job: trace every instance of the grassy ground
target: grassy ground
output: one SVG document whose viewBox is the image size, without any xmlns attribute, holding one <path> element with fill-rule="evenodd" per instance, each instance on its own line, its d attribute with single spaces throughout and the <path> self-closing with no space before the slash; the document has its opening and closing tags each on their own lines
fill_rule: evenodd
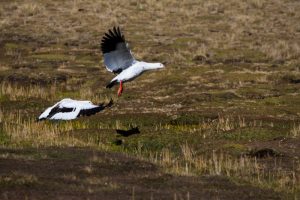
<svg viewBox="0 0 300 200">
<path fill-rule="evenodd" d="M 250 0 L 206 1 L 186 0 L 178 2 L 169 0 L 111 1 L 76 0 L 72 1 L 0 1 L 0 146 L 0 171 L 1 198 L 13 199 L 25 196 L 33 198 L 53 198 L 58 195 L 67 198 L 95 198 L 100 195 L 104 198 L 120 198 L 124 196 L 134 199 L 154 198 L 177 199 L 212 198 L 231 199 L 237 195 L 246 199 L 261 198 L 296 199 L 300 197 L 300 138 L 300 71 L 300 12 L 300 2 L 291 0 L 280 1 Z M 104 32 L 115 25 L 120 25 L 136 58 L 140 60 L 162 62 L 167 66 L 164 70 L 146 73 L 133 82 L 126 84 L 124 93 L 121 98 L 116 98 L 116 88 L 109 90 L 104 87 L 113 76 L 103 66 L 99 43 Z M 35 122 L 35 118 L 47 107 L 65 97 L 91 100 L 98 103 L 114 98 L 115 103 L 112 108 L 89 118 L 84 117 L 70 122 Z M 125 138 L 116 135 L 115 129 L 129 129 L 131 125 L 140 127 L 141 134 Z"/>
</svg>

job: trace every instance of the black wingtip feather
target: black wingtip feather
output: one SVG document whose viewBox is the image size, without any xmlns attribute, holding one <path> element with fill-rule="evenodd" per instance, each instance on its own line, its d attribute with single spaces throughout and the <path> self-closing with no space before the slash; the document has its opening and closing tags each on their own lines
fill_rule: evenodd
<svg viewBox="0 0 300 200">
<path fill-rule="evenodd" d="M 122 35 L 119 27 L 117 27 L 117 31 L 120 36 L 124 38 L 124 36 Z"/>
<path fill-rule="evenodd" d="M 53 108 L 52 109 L 48 115 L 47 118 L 50 118 L 56 114 L 62 112 L 63 113 L 68 112 L 72 112 L 73 110 L 73 108 L 63 108 L 65 107 L 61 108 L 58 106 L 57 106 Z"/>
<path fill-rule="evenodd" d="M 115 36 L 120 37 L 121 37 L 121 36 L 118 32 L 115 26 L 113 29 Z"/>
<path fill-rule="evenodd" d="M 118 43 L 123 43 L 125 42 L 125 38 L 121 31 L 119 27 L 113 27 L 113 28 L 108 30 L 104 35 L 101 41 L 101 49 L 103 54 L 106 53 L 108 53 L 115 50 L 117 46 Z"/>
<path fill-rule="evenodd" d="M 41 119 L 37 118 L 36 117 L 35 122 L 38 122 L 46 120 L 46 118 L 39 118 Z"/>
<path fill-rule="evenodd" d="M 113 104 L 113 99 L 110 99 L 109 103 L 104 107 L 111 107 Z"/>
<path fill-rule="evenodd" d="M 124 130 L 116 129 L 116 132 L 120 135 L 124 137 L 128 137 L 128 136 L 136 134 L 140 134 L 140 132 L 138 127 L 134 127 L 136 128 L 132 128 L 129 130 Z"/>
<path fill-rule="evenodd" d="M 106 88 L 112 88 L 117 82 L 117 80 L 116 80 L 114 81 L 113 81 L 106 85 Z"/>
<path fill-rule="evenodd" d="M 113 104 L 113 100 L 111 99 L 109 103 L 105 105 L 104 104 L 104 103 L 99 104 L 98 107 L 90 109 L 84 109 L 80 111 L 77 117 L 84 116 L 90 116 L 95 114 L 103 110 L 112 106 Z"/>
<path fill-rule="evenodd" d="M 77 117 L 84 116 L 90 116 L 95 114 L 103 110 L 105 107 L 102 107 L 100 106 L 95 108 L 89 109 L 85 109 L 81 110 L 77 116 Z"/>
</svg>

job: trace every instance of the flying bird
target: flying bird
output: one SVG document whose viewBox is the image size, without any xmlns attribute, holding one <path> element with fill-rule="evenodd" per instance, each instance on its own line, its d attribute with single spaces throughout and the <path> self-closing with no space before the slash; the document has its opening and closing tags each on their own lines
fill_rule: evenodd
<svg viewBox="0 0 300 200">
<path fill-rule="evenodd" d="M 110 88 L 119 83 L 118 96 L 122 95 L 123 89 L 123 83 L 134 79 L 140 75 L 145 71 L 162 68 L 165 66 L 161 63 L 149 63 L 136 60 L 132 54 L 125 40 L 124 36 L 121 32 L 119 27 L 112 27 L 114 28 L 109 30 L 104 35 L 101 42 L 101 48 L 103 55 L 104 59 L 104 63 L 108 71 L 112 72 L 118 75 L 110 81 L 110 83 L 105 87 Z"/>
<path fill-rule="evenodd" d="M 111 107 L 113 103 L 112 99 L 108 104 L 104 105 L 103 103 L 98 105 L 94 105 L 91 101 L 84 101 L 74 100 L 69 98 L 65 98 L 60 101 L 51 107 L 47 108 L 38 118 L 37 120 L 39 121 L 48 119 L 51 120 L 71 120 L 81 116 L 89 116 L 97 113 L 103 110 L 107 107 Z"/>
<path fill-rule="evenodd" d="M 134 127 L 134 128 L 129 129 L 131 130 L 124 130 L 116 129 L 116 132 L 120 135 L 124 137 L 127 137 L 131 135 L 137 134 L 141 133 L 140 132 L 138 127 Z"/>
</svg>

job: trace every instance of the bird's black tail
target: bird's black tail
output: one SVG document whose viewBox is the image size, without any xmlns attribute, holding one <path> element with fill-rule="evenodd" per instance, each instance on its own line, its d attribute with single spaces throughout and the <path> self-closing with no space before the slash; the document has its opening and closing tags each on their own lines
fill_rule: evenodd
<svg viewBox="0 0 300 200">
<path fill-rule="evenodd" d="M 39 122 L 42 121 L 47 119 L 45 118 L 40 118 L 39 120 L 38 116 L 35 120 L 35 122 Z"/>
<path fill-rule="evenodd" d="M 117 82 L 117 80 L 115 80 L 106 85 L 106 88 L 112 88 Z"/>
</svg>

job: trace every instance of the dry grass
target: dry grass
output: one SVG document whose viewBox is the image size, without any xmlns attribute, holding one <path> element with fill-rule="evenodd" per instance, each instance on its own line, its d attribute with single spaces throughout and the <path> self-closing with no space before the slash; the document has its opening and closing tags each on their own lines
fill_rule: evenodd
<svg viewBox="0 0 300 200">
<path fill-rule="evenodd" d="M 170 149 L 166 148 L 159 152 L 143 149 L 143 144 L 139 143 L 135 153 L 139 157 L 160 165 L 169 172 L 180 175 L 197 175 L 201 174 L 216 175 L 222 175 L 247 181 L 264 187 L 276 189 L 278 191 L 299 191 L 299 178 L 296 174 L 300 166 L 296 166 L 294 171 L 285 171 L 279 166 L 269 169 L 255 159 L 244 156 L 237 157 L 213 151 L 211 154 L 199 154 L 186 142 L 180 145 L 181 152 L 180 156 L 174 154 Z M 0 121 L 3 125 L 3 130 L 9 137 L 11 141 L 11 146 L 16 147 L 26 145 L 37 147 L 46 146 L 94 146 L 109 150 L 110 148 L 100 142 L 96 144 L 94 140 L 88 138 L 85 142 L 76 138 L 71 134 L 76 130 L 93 128 L 104 129 L 110 128 L 117 129 L 128 128 L 128 126 L 118 119 L 113 127 L 104 124 L 92 125 L 87 121 L 77 120 L 69 122 L 57 123 L 42 122 L 38 123 L 32 117 L 28 117 L 24 111 L 12 112 L 6 112 L 2 110 L 0 113 Z M 249 121 L 240 116 L 236 117 L 219 114 L 217 119 L 209 121 L 199 121 L 199 124 L 193 125 L 172 125 L 168 124 L 156 126 L 155 131 L 168 130 L 178 132 L 197 133 L 201 135 L 203 139 L 217 135 L 221 135 L 229 131 L 241 128 L 250 127 L 262 127 L 262 122 L 257 120 Z M 37 87 L 28 86 L 20 87 L 5 83 L 2 85 L 1 94 L 9 97 L 11 101 L 19 99 L 27 99 L 33 97 L 44 99 L 52 98 L 56 98 L 57 89 L 53 89 L 49 96 L 45 96 L 45 89 Z M 93 93 L 89 90 L 82 88 L 80 93 L 81 97 L 94 99 L 95 101 L 100 100 L 93 96 Z M 295 125 L 289 133 L 294 137 L 299 135 L 299 127 Z M 93 169 L 88 165 L 82 170 L 87 173 L 91 173 Z"/>
<path fill-rule="evenodd" d="M 114 100 L 114 98 L 110 97 L 107 95 L 95 94 L 95 90 L 94 92 L 91 88 L 84 86 L 86 87 L 81 87 L 79 91 L 80 97 L 80 99 L 87 99 L 91 101 L 96 103 L 105 102 L 109 102 L 111 98 Z"/>
<path fill-rule="evenodd" d="M 264 44 L 261 48 L 262 52 L 266 54 L 269 58 L 276 61 L 277 60 L 285 60 L 298 59 L 300 55 L 300 44 L 296 42 L 290 41 L 279 40 L 277 43 L 273 44 L 267 44 L 269 43 Z"/>
<path fill-rule="evenodd" d="M 196 154 L 194 149 L 187 144 L 181 146 L 182 152 L 182 157 L 175 156 L 170 150 L 166 149 L 156 153 L 150 153 L 147 159 L 162 166 L 168 172 L 180 175 L 188 175 L 190 176 L 206 174 L 213 175 L 222 175 L 236 179 L 242 179 L 262 187 L 275 189 L 276 191 L 283 192 L 296 192 L 300 190 L 299 184 L 300 186 L 298 171 L 300 169 L 300 165 L 295 166 L 293 171 L 284 170 L 278 161 L 274 161 L 274 168 L 268 168 L 261 162 L 256 159 L 245 156 L 241 156 L 237 158 L 223 153 L 217 153 L 214 151 L 210 154 L 206 155 Z M 141 157 L 145 160 L 145 155 Z"/>
<path fill-rule="evenodd" d="M 300 134 L 300 124 L 296 125 L 295 123 L 290 131 L 291 136 L 295 138 L 299 136 Z"/>
<path fill-rule="evenodd" d="M 258 184 L 264 187 L 276 189 L 278 191 L 299 191 L 299 178 L 296 174 L 300 166 L 295 166 L 294 171 L 284 171 L 279 164 L 272 169 L 267 169 L 264 164 L 259 162 L 254 158 L 250 158 L 245 156 L 241 156 L 237 158 L 226 154 L 213 152 L 206 155 L 199 154 L 186 142 L 180 146 L 181 150 L 181 155 L 177 156 L 166 147 L 160 152 L 153 152 L 148 150 L 148 156 L 146 156 L 142 144 L 137 146 L 136 155 L 142 159 L 150 161 L 160 165 L 168 172 L 180 175 L 197 175 L 201 174 L 216 175 L 223 175 L 234 178 L 245 180 L 254 184 Z M 13 146 L 17 146 L 28 143 L 32 146 L 38 147 L 45 146 L 96 146 L 91 139 L 91 143 L 83 142 L 71 136 L 68 134 L 77 129 L 85 129 L 89 128 L 89 124 L 82 121 L 77 121 L 62 123 L 50 123 L 44 122 L 38 123 L 33 120 L 22 115 L 20 112 L 6 114 L 0 111 L 0 122 L 3 123 L 3 130 L 10 138 Z M 247 126 L 245 119 L 241 118 L 235 123 L 227 117 L 220 117 L 214 125 L 216 130 L 225 131 L 231 130 L 236 126 L 243 127 Z M 291 131 L 292 136 L 297 136 L 300 128 L 295 126 Z M 86 166 L 83 171 L 90 174 L 93 170 L 91 166 Z M 124 128 L 121 122 L 117 120 L 115 128 Z M 210 123 L 203 123 L 200 127 L 212 128 Z M 254 122 L 250 122 L 251 127 L 257 124 Z"/>
<path fill-rule="evenodd" d="M 203 138 L 204 139 L 209 137 L 214 138 L 212 137 L 223 135 L 224 133 L 239 129 L 241 129 L 241 130 L 246 127 L 251 128 L 258 128 L 263 126 L 263 122 L 260 120 L 247 120 L 243 117 L 239 116 L 236 117 L 227 115 L 219 114 L 217 119 L 209 121 L 205 120 L 199 120 L 198 124 L 189 125 L 191 124 L 174 124 L 156 125 L 155 130 L 157 131 L 166 129 L 172 131 L 180 132 L 189 133 L 191 134 L 196 133 L 202 136 Z M 241 131 L 241 134 L 243 134 L 243 131 Z M 268 126 L 270 125 L 265 124 Z"/>
<path fill-rule="evenodd" d="M 21 146 L 29 144 L 36 147 L 45 146 L 76 146 L 87 145 L 70 135 L 70 131 L 78 129 L 87 129 L 87 124 L 76 121 L 72 122 L 58 123 L 38 122 L 33 118 L 28 118 L 27 115 L 20 112 L 3 114 L 3 110 L 1 116 L 1 121 L 3 124 L 3 129 L 4 133 L 8 135 L 11 141 L 11 146 Z"/>
<path fill-rule="evenodd" d="M 216 175 L 222 175 L 250 182 L 254 184 L 258 184 L 262 187 L 272 188 L 278 191 L 289 191 L 287 192 L 299 191 L 299 178 L 296 174 L 299 166 L 295 166 L 294 171 L 285 171 L 279 165 L 272 169 L 266 168 L 263 163 L 258 162 L 255 158 L 251 158 L 244 156 L 236 157 L 218 152 L 213 151 L 211 154 L 199 154 L 186 142 L 180 145 L 181 153 L 179 156 L 174 154 L 170 149 L 166 148 L 159 152 L 143 149 L 143 144 L 139 143 L 135 153 L 139 157 L 160 165 L 168 172 L 180 175 L 185 175 L 192 176 L 201 174 Z M 84 142 L 74 137 L 71 133 L 76 130 L 94 128 L 96 127 L 90 125 L 88 121 L 83 121 L 77 120 L 69 122 L 55 123 L 42 122 L 38 123 L 32 118 L 27 116 L 23 111 L 6 113 L 2 110 L 0 113 L 0 121 L 3 125 L 3 130 L 9 137 L 11 141 L 11 146 L 16 146 L 28 145 L 36 147 L 47 146 L 96 146 L 107 150 L 111 149 L 101 143 L 95 144 L 94 139 L 88 139 Z M 196 125 L 160 125 L 156 127 L 156 131 L 165 129 L 172 131 L 182 131 L 190 133 L 197 133 L 202 134 L 203 138 L 212 137 L 211 134 L 221 135 L 226 132 L 245 127 L 261 127 L 263 122 L 257 121 L 246 121 L 245 118 L 239 116 L 236 118 L 229 116 L 219 114 L 218 118 L 209 122 L 203 121 Z M 21 88 L 9 86 L 6 87 L 2 86 L 2 94 L 8 95 L 13 100 L 20 98 L 38 97 L 44 99 L 50 98 L 42 95 L 44 90 L 33 88 Z M 107 125 L 99 124 L 97 128 L 101 129 L 105 128 L 123 129 L 128 127 L 122 121 L 116 120 L 116 124 L 111 127 Z M 293 137 L 299 136 L 299 127 L 295 125 L 290 132 Z M 91 173 L 93 169 L 88 165 L 82 170 L 87 173 Z M 81 93 L 89 97 L 93 96 L 91 92 L 87 92 L 83 89 Z M 10 95 L 15 92 L 15 96 Z M 55 96 L 53 92 L 52 99 Z"/>
<path fill-rule="evenodd" d="M 2 110 L 0 108 L 0 123 L 2 123 L 4 118 L 4 116 Z"/>
<path fill-rule="evenodd" d="M 79 86 L 75 87 L 80 91 L 76 95 L 72 94 L 65 94 L 62 88 L 57 86 L 57 84 L 54 84 L 49 87 L 45 87 L 31 84 L 26 86 L 14 84 L 6 82 L 2 82 L 0 86 L 1 88 L 0 92 L 0 96 L 4 96 L 8 98 L 8 100 L 12 101 L 21 100 L 27 100 L 31 98 L 43 99 L 51 102 L 59 101 L 64 98 L 73 98 L 79 100 L 89 100 L 97 104 L 103 102 L 109 102 L 110 97 L 106 95 L 100 95 L 96 93 L 90 88 L 83 85 L 78 87 Z"/>
<path fill-rule="evenodd" d="M 56 85 L 54 85 L 49 88 L 47 88 L 35 85 L 26 86 L 18 85 L 14 85 L 10 83 L 6 83 L 4 82 L 2 83 L 1 84 L 1 91 L 0 95 L 3 96 L 7 96 L 9 100 L 13 101 L 22 99 L 35 98 L 39 98 L 47 100 L 53 100 L 57 91 L 56 90 Z"/>
<path fill-rule="evenodd" d="M 281 165 L 269 169 L 264 163 L 252 158 L 214 151 L 209 147 L 195 147 L 184 140 L 176 143 L 179 153 L 168 147 L 173 138 L 164 138 L 164 134 L 179 135 L 183 138 L 194 136 L 202 143 L 214 141 L 230 144 L 236 141 L 248 143 L 252 140 L 260 142 L 265 129 L 270 136 L 279 137 L 274 132 L 296 139 L 300 134 L 298 121 L 299 116 L 298 83 L 300 57 L 299 16 L 300 5 L 298 1 L 234 0 L 199 1 L 191 0 L 176 1 L 168 0 L 161 1 L 151 0 L 136 1 L 132 0 L 128 2 L 116 0 L 108 1 L 85 0 L 63 1 L 39 1 L 30 0 L 21 2 L 0 2 L 0 24 L 3 47 L 0 52 L 0 66 L 1 78 L 14 77 L 14 73 L 19 73 L 26 77 L 33 74 L 38 77 L 41 71 L 50 77 L 63 74 L 68 78 L 64 83 L 49 84 L 42 87 L 35 85 L 25 85 L 19 80 L 1 83 L 0 98 L 1 108 L 0 121 L 3 131 L 9 138 L 11 146 L 94 146 L 109 150 L 121 150 L 133 154 L 160 165 L 169 172 L 181 175 L 218 175 L 225 176 L 281 191 L 299 191 L 298 163 L 293 170 L 285 170 Z M 59 123 L 42 122 L 36 123 L 33 115 L 37 113 L 36 108 L 27 107 L 18 111 L 20 102 L 24 104 L 32 101 L 50 105 L 63 98 L 86 99 L 98 103 L 109 100 L 111 93 L 103 88 L 93 89 L 109 80 L 109 76 L 102 65 L 99 49 L 99 42 L 104 32 L 115 25 L 120 25 L 123 30 L 135 56 L 139 59 L 165 62 L 167 67 L 163 72 L 145 74 L 135 82 L 129 84 L 124 95 L 115 105 L 119 111 L 108 117 L 116 121 L 111 123 L 98 121 L 81 120 Z M 133 137 L 123 141 L 125 146 L 117 147 L 112 145 L 111 132 L 115 129 L 128 129 L 128 121 L 148 125 L 142 126 L 157 144 L 146 148 L 143 142 L 145 135 L 139 135 L 137 140 Z M 162 118 L 160 122 L 141 119 L 140 115 L 145 113 L 169 116 L 187 114 L 186 122 L 172 123 Z M 74 137 L 75 133 L 84 137 L 79 130 L 95 132 L 101 130 L 101 138 L 96 142 L 88 136 L 83 140 Z M 189 115 L 195 112 L 201 113 L 198 122 L 192 122 Z M 281 119 L 296 124 L 290 129 L 280 123 Z M 119 114 L 135 114 L 134 120 L 120 117 Z M 250 139 L 239 139 L 249 129 Z M 91 173 L 93 169 L 88 164 L 84 172 Z M 155 145 L 164 146 L 158 151 Z M 133 151 L 130 142 L 135 143 Z M 91 183 L 97 180 L 86 180 Z"/>
<path fill-rule="evenodd" d="M 19 5 L 21 6 L 18 6 L 17 10 L 17 14 L 21 17 L 28 17 L 32 16 L 37 15 L 40 13 L 44 13 L 43 12 L 45 8 L 46 7 L 42 4 L 33 2 L 24 2 L 26 3 Z M 17 4 L 16 5 L 17 7 Z"/>
<path fill-rule="evenodd" d="M 9 7 L 14 7 L 16 11 L 14 15 L 10 15 L 9 12 L 2 8 L 3 22 L 3 27 L 14 30 L 13 24 L 23 22 L 20 28 L 29 32 L 24 33 L 37 38 L 46 37 L 58 42 L 66 41 L 84 41 L 92 45 L 97 43 L 101 34 L 99 31 L 103 31 L 112 25 L 119 24 L 127 27 L 127 31 L 130 39 L 134 36 L 144 37 L 140 30 L 136 30 L 135 26 L 146 20 L 149 22 L 143 27 L 147 30 L 149 39 L 155 40 L 154 33 L 159 33 L 163 35 L 162 39 L 164 43 L 174 43 L 179 34 L 184 34 L 181 37 L 188 39 L 192 37 L 187 34 L 192 34 L 195 40 L 186 41 L 182 44 L 192 49 L 195 45 L 199 47 L 195 51 L 205 55 L 208 51 L 216 48 L 229 49 L 240 46 L 239 42 L 244 36 L 245 32 L 252 32 L 253 42 L 257 41 L 262 42 L 262 51 L 277 59 L 278 53 L 269 52 L 267 49 L 276 51 L 280 51 L 279 56 L 293 57 L 299 54 L 295 51 L 290 51 L 291 55 L 285 55 L 287 50 L 278 48 L 282 45 L 277 43 L 277 38 L 281 38 L 282 31 L 286 35 L 292 35 L 298 27 L 296 25 L 298 13 L 294 11 L 300 6 L 295 2 L 289 2 L 283 7 L 279 0 L 273 3 L 266 1 L 259 0 L 237 1 L 234 0 L 226 2 L 221 0 L 213 2 L 209 1 L 201 1 L 195 2 L 191 0 L 187 0 L 180 2 L 169 1 L 167 0 L 158 2 L 150 0 L 140 2 L 134 1 L 126 2 L 120 2 L 116 0 L 109 3 L 102 1 L 97 1 L 77 0 L 75 1 L 51 2 L 46 7 L 44 3 L 37 1 L 29 1 L 16 3 L 12 3 Z M 138 49 L 137 53 L 138 57 L 143 58 L 148 53 L 152 51 L 152 48 L 137 47 Z M 289 27 L 279 32 L 277 22 L 282 24 L 283 20 Z M 175 61 L 184 61 L 188 58 L 173 56 L 175 52 L 169 57 Z M 288 42 L 288 47 L 297 49 L 300 44 Z M 265 42 L 264 39 L 270 34 L 276 39 Z M 173 41 L 168 40 L 163 36 L 167 34 L 173 37 Z M 31 23 L 32 29 L 29 27 L 25 28 L 27 21 Z M 274 12 L 279 14 L 278 19 L 273 17 Z M 51 9 L 56 9 L 55 16 Z M 218 32 L 224 32 L 224 35 L 218 34 Z M 171 29 L 164 29 L 165 25 Z M 275 11 L 271 10 L 275 6 Z M 227 27 L 231 27 L 229 31 Z"/>
</svg>

